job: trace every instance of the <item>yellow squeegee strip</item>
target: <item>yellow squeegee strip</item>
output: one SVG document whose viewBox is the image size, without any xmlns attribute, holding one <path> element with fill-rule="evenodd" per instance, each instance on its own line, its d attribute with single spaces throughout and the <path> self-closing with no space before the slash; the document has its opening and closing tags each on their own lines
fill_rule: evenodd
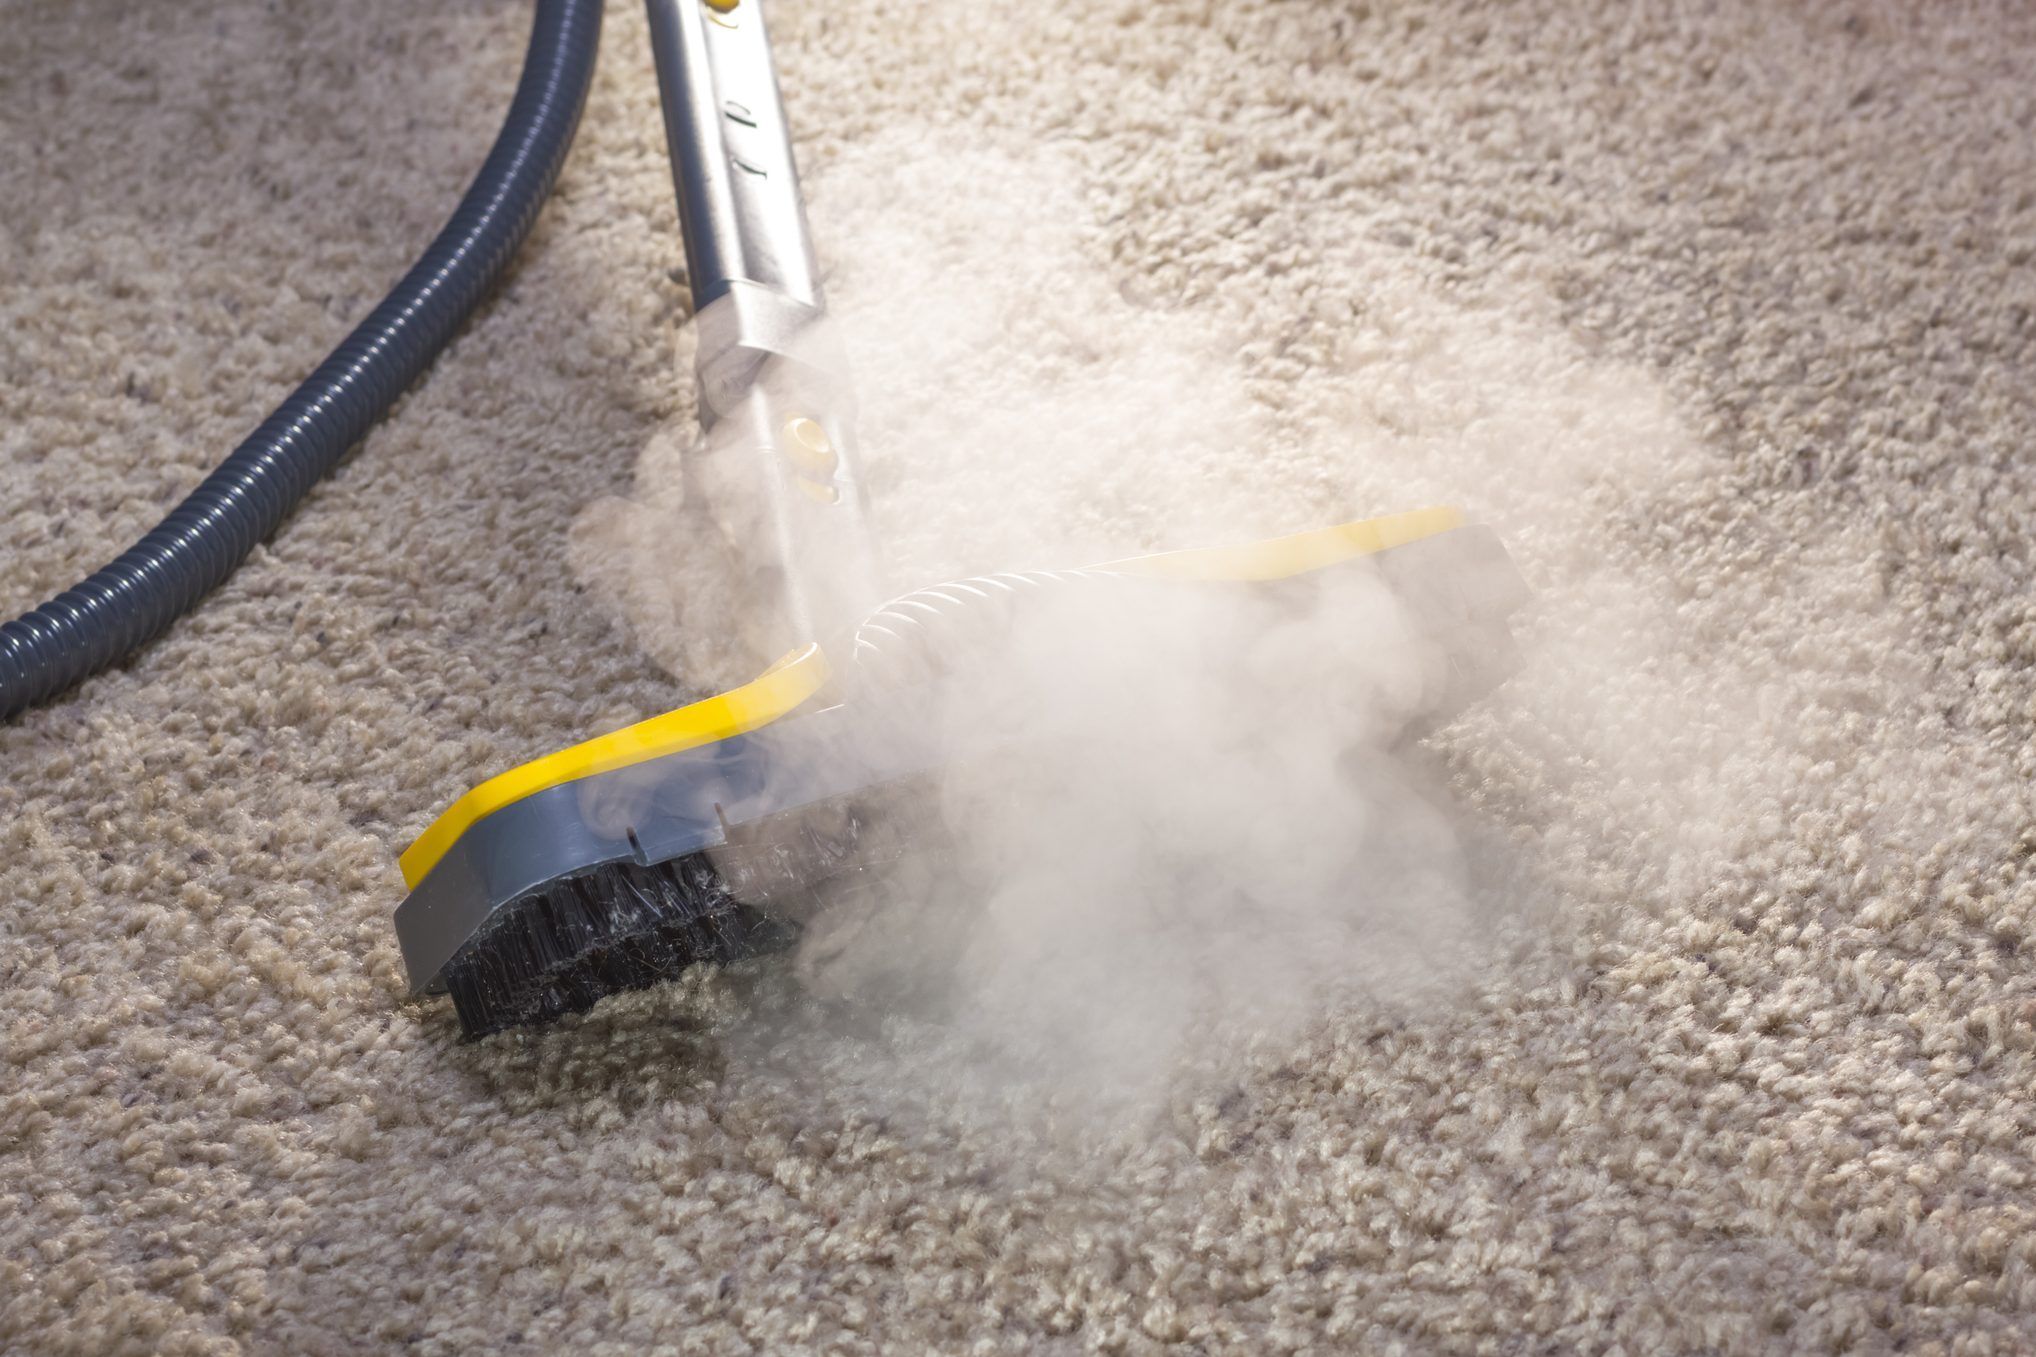
<svg viewBox="0 0 2036 1357">
<path fill-rule="evenodd" d="M 758 678 L 738 688 L 553 753 L 500 774 L 466 792 L 435 820 L 399 858 L 406 884 L 414 889 L 467 829 L 492 812 L 552 786 L 689 749 L 752 731 L 792 711 L 821 687 L 829 673 L 826 659 L 817 643 L 786 655 Z"/>
</svg>

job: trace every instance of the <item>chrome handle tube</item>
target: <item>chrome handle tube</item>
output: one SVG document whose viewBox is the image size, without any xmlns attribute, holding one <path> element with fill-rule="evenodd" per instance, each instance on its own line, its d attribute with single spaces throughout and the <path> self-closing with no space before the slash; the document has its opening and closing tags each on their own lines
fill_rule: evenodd
<svg viewBox="0 0 2036 1357">
<path fill-rule="evenodd" d="M 761 605 L 775 610 L 761 645 L 779 649 L 842 633 L 885 596 L 854 448 L 852 399 L 845 365 L 826 314 L 760 0 L 646 0 L 699 335 L 696 363 L 707 444 L 696 465 L 712 511 L 741 559 Z"/>
<path fill-rule="evenodd" d="M 802 304 L 819 308 L 822 299 L 761 1 L 648 0 L 648 12 L 695 308 L 704 311 L 739 280 L 771 288 Z"/>
</svg>

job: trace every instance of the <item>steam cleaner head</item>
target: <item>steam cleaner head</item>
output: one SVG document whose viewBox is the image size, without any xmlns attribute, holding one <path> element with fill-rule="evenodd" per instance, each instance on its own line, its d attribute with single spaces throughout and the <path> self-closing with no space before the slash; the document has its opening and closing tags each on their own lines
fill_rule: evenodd
<svg viewBox="0 0 2036 1357">
<path fill-rule="evenodd" d="M 650 986 L 700 962 L 724 963 L 787 946 L 830 898 L 820 887 L 853 881 L 897 845 L 896 835 L 869 832 L 866 808 L 936 776 L 949 751 L 928 711 L 956 652 L 991 656 L 1019 614 L 1072 591 L 1090 591 L 1132 614 L 1150 605 L 1152 590 L 1290 590 L 1355 575 L 1388 589 L 1424 651 L 1420 689 L 1404 714 L 1414 729 L 1445 719 L 1501 682 L 1517 663 L 1507 621 L 1527 593 L 1497 537 L 1452 509 L 1429 509 L 1235 547 L 1161 554 L 1073 571 L 1015 573 L 964 580 L 906 595 L 877 610 L 831 655 L 817 643 L 786 656 L 750 684 L 514 768 L 461 796 L 400 858 L 410 891 L 394 918 L 413 993 L 448 992 L 468 1037 L 548 1020 L 619 991 Z"/>
</svg>

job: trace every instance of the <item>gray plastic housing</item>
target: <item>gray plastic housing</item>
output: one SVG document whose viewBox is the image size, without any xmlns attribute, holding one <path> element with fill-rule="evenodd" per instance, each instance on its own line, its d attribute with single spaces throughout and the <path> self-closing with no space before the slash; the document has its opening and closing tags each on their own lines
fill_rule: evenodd
<svg viewBox="0 0 2036 1357">
<path fill-rule="evenodd" d="M 731 829 L 924 772 L 936 763 L 935 744 L 923 727 L 875 723 L 837 706 L 775 722 L 756 731 L 546 789 L 495 811 L 466 829 L 395 911 L 395 925 L 412 994 L 437 991 L 442 967 L 499 909 L 553 882 L 614 863 L 656 864 L 724 845 Z"/>
</svg>

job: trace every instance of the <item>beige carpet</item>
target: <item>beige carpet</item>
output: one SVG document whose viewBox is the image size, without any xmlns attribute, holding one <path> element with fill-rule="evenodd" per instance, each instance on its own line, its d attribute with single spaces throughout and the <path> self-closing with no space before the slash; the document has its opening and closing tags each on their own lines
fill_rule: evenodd
<svg viewBox="0 0 2036 1357">
<path fill-rule="evenodd" d="M 901 578 L 1265 531 L 1454 497 L 1505 532 L 1538 591 L 1519 680 L 1434 742 L 1480 923 L 1466 970 L 1412 957 L 1421 985 L 1321 995 L 1262 1023 L 1187 1019 L 1131 1097 L 1106 1097 L 966 1019 L 817 1003 L 775 962 L 621 999 L 547 1032 L 463 1045 L 444 1005 L 407 1003 L 391 931 L 396 852 L 473 779 L 728 677 L 688 543 L 659 532 L 661 471 L 692 420 L 679 249 L 641 15 L 620 3 L 566 181 L 509 284 L 340 474 L 204 608 L 130 666 L 0 730 L 0 1348 L 10 1352 L 1735 1352 L 2007 1352 L 2036 1350 L 2036 259 L 2036 10 L 2009 4 L 970 3 L 779 0 L 772 11 L 823 254 L 859 332 L 872 475 Z M 434 231 L 492 135 L 522 55 L 522 4 L 15 2 L 0 22 L 0 492 L 7 502 L 0 608 L 28 608 L 132 541 L 325 352 Z M 1353 916 L 1395 916 L 1353 879 Z"/>
</svg>

